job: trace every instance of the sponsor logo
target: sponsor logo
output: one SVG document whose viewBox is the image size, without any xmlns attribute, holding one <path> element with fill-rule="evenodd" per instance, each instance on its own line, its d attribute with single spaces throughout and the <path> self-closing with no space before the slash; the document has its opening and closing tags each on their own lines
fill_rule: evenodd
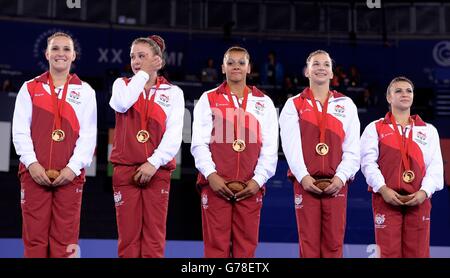
<svg viewBox="0 0 450 278">
<path fill-rule="evenodd" d="M 71 91 L 69 95 L 71 98 L 78 100 L 80 97 L 80 92 L 72 91 Z"/>
<path fill-rule="evenodd" d="M 301 114 L 308 112 L 312 112 L 313 111 L 309 108 L 304 108 L 306 109 L 302 109 L 298 112 Z"/>
<path fill-rule="evenodd" d="M 202 194 L 201 199 L 201 201 L 203 209 L 207 209 L 208 207 L 208 199 L 207 194 Z"/>
<path fill-rule="evenodd" d="M 340 113 L 341 113 L 341 114 L 345 112 L 345 107 L 341 105 L 336 105 L 335 108 L 335 112 Z"/>
<path fill-rule="evenodd" d="M 417 137 L 422 140 L 426 140 L 427 137 L 426 134 L 420 131 L 417 133 Z"/>
<path fill-rule="evenodd" d="M 295 197 L 294 201 L 295 207 L 295 209 L 299 209 L 303 207 L 302 200 L 303 202 L 303 198 L 301 194 L 296 194 Z"/>
<path fill-rule="evenodd" d="M 224 103 L 216 103 L 216 107 L 230 106 L 228 105 L 230 104 Z"/>
<path fill-rule="evenodd" d="M 159 98 L 162 102 L 168 103 L 169 101 L 169 96 L 165 95 L 166 94 L 161 94 Z"/>
<path fill-rule="evenodd" d="M 391 133 L 384 133 L 380 134 L 380 140 L 381 140 L 386 137 L 389 136 L 393 135 L 393 132 L 389 132 Z"/>
<path fill-rule="evenodd" d="M 123 203 L 122 199 L 122 195 L 120 191 L 116 192 L 114 192 L 114 199 L 115 205 L 116 207 L 122 205 Z"/>
<path fill-rule="evenodd" d="M 257 101 L 255 104 L 255 109 L 256 111 L 261 113 L 262 112 L 264 111 L 265 107 L 265 106 L 263 102 Z"/>
<path fill-rule="evenodd" d="M 336 111 L 332 114 L 335 116 L 336 116 L 340 117 L 345 118 L 345 107 L 342 105 L 336 105 L 334 110 Z"/>
<path fill-rule="evenodd" d="M 415 141 L 423 145 L 427 145 L 426 138 L 427 140 L 427 136 L 426 133 L 419 131 L 418 131 L 416 135 L 416 137 Z"/>
<path fill-rule="evenodd" d="M 161 105 L 161 106 L 168 107 L 170 106 L 170 102 L 169 104 L 170 99 L 169 96 L 168 96 L 164 94 L 160 94 L 159 98 L 158 99 L 157 103 Z"/>
<path fill-rule="evenodd" d="M 69 94 L 69 98 L 67 100 L 68 102 L 78 105 L 82 102 L 78 101 L 80 98 L 80 92 L 75 91 L 71 91 Z"/>
<path fill-rule="evenodd" d="M 385 225 L 384 225 L 386 218 L 385 220 L 385 216 L 386 215 L 382 214 L 377 213 L 375 217 L 375 228 L 385 228 Z"/>
<path fill-rule="evenodd" d="M 23 189 L 21 189 L 21 204 L 24 204 L 25 202 L 25 190 Z"/>
<path fill-rule="evenodd" d="M 440 41 L 434 46 L 433 51 L 433 57 L 435 61 L 439 66 L 446 67 L 450 66 L 450 41 Z"/>
</svg>

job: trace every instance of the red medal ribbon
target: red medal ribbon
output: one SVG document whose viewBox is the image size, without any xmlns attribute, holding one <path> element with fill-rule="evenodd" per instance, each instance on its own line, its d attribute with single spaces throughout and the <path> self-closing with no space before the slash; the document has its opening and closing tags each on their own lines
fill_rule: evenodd
<svg viewBox="0 0 450 278">
<path fill-rule="evenodd" d="M 69 83 L 72 77 L 70 74 L 68 76 L 64 85 L 63 92 L 61 100 L 62 102 L 59 109 L 58 104 L 58 98 L 56 93 L 54 83 L 51 75 L 49 72 L 48 79 L 49 77 L 49 82 L 50 92 L 52 97 L 52 101 L 53 111 L 55 118 L 55 129 L 57 130 L 61 130 L 62 122 L 62 118 L 61 116 L 65 102 L 66 97 Z"/>
<path fill-rule="evenodd" d="M 311 89 L 308 89 L 308 96 L 310 99 L 313 105 L 313 109 L 315 113 L 317 121 L 319 125 L 320 130 L 320 134 L 319 143 L 325 143 L 325 138 L 326 122 L 327 122 L 326 118 L 328 106 L 328 103 L 330 96 L 329 92 L 328 95 L 323 106 L 322 113 L 319 112 L 318 109 L 316 102 L 313 96 L 312 91 Z"/>
<path fill-rule="evenodd" d="M 150 89 L 147 96 L 145 97 L 144 98 L 144 111 L 140 113 L 141 125 L 141 130 L 147 130 L 148 119 L 149 119 L 148 115 L 147 115 L 149 110 L 150 111 L 153 109 L 154 101 L 156 94 L 156 93 L 159 88 L 161 84 L 159 78 L 157 78 L 156 85 L 154 92 L 154 93 L 150 98 L 151 92 L 151 87 Z M 149 104 L 150 101 L 150 106 Z"/>
<path fill-rule="evenodd" d="M 237 116 L 236 114 L 233 118 L 234 132 L 235 139 L 240 139 L 240 135 L 239 132 L 242 125 L 241 124 L 241 118 L 240 120 L 241 111 L 238 111 Z M 243 110 L 245 116 L 245 113 L 247 105 L 248 97 L 250 89 L 246 86 L 245 85 L 244 92 L 244 98 L 242 103 L 239 108 Z M 233 109 L 239 109 L 234 104 L 230 89 L 228 85 L 225 85 L 225 90 L 227 94 L 229 102 Z M 234 118 L 236 117 L 237 119 Z"/>
<path fill-rule="evenodd" d="M 411 127 L 409 135 L 409 137 L 406 142 L 406 147 L 398 129 L 396 120 L 394 115 L 391 112 L 390 119 L 398 141 L 401 154 L 402 158 L 402 161 L 405 171 L 411 170 L 410 167 L 410 163 L 409 158 L 407 154 L 408 153 L 408 149 L 412 141 L 413 133 L 414 122 L 412 118 L 410 116 L 409 119 L 410 124 L 411 122 Z"/>
</svg>

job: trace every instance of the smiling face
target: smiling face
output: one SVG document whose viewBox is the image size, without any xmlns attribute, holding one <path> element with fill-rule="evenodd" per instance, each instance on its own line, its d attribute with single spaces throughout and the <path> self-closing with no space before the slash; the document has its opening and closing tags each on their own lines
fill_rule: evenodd
<svg viewBox="0 0 450 278">
<path fill-rule="evenodd" d="M 388 89 L 387 96 L 387 100 L 390 105 L 392 110 L 402 111 L 409 110 L 412 106 L 414 95 L 413 88 L 412 84 L 406 81 L 399 81 L 391 83 Z"/>
<path fill-rule="evenodd" d="M 325 53 L 319 53 L 310 57 L 309 61 L 307 62 L 307 66 L 305 70 L 305 76 L 310 79 L 310 83 L 314 83 L 318 85 L 329 84 L 330 80 L 333 78 L 332 63 L 331 59 L 329 55 Z"/>
<path fill-rule="evenodd" d="M 68 37 L 62 36 L 56 36 L 49 41 L 45 54 L 46 58 L 49 62 L 50 70 L 53 71 L 60 71 L 58 72 L 70 71 L 71 64 L 75 60 L 76 56 L 73 40 Z"/>
<path fill-rule="evenodd" d="M 246 81 L 246 75 L 250 73 L 251 68 L 250 67 L 248 55 L 245 51 L 230 51 L 225 54 L 223 61 L 222 69 L 222 73 L 226 74 L 227 81 L 237 82 Z"/>
</svg>

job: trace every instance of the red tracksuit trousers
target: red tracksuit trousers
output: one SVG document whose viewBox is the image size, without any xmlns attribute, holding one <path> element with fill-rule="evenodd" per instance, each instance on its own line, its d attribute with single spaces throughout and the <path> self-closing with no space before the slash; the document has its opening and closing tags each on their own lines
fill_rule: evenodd
<svg viewBox="0 0 450 278">
<path fill-rule="evenodd" d="M 84 177 L 76 177 L 73 182 L 62 186 L 52 188 L 35 183 L 28 170 L 20 175 L 21 189 L 21 203 L 23 223 L 22 234 L 24 245 L 24 256 L 28 258 L 59 258 L 77 256 L 80 218 L 80 215 Z"/>
<path fill-rule="evenodd" d="M 426 199 L 421 205 L 409 207 L 410 206 L 393 206 L 385 202 L 380 194 L 374 193 L 372 197 L 373 214 L 374 218 L 376 243 L 380 249 L 380 256 L 383 258 L 428 258 L 430 255 L 429 247 L 430 243 L 430 223 L 431 203 L 430 199 Z"/>
<path fill-rule="evenodd" d="M 207 258 L 254 258 L 255 252 L 258 242 L 260 217 L 260 213 L 262 206 L 262 190 L 253 196 L 237 202 L 230 202 L 215 194 L 209 185 L 202 186 L 201 192 L 202 218 L 202 223 L 204 246 L 204 256 Z"/>
<path fill-rule="evenodd" d="M 170 171 L 161 169 L 158 170 L 147 185 L 143 187 L 138 186 L 132 182 L 133 175 L 138 167 L 134 166 L 114 166 L 113 181 L 114 196 L 116 211 L 116 217 L 118 229 L 118 255 L 122 258 L 159 258 L 164 257 L 166 230 L 166 222 L 168 207 L 170 184 Z"/>
<path fill-rule="evenodd" d="M 319 195 L 305 191 L 301 185 L 295 180 L 294 184 L 295 202 L 295 207 L 300 249 L 300 257 L 305 258 L 341 258 L 343 255 L 343 246 L 346 222 L 347 193 L 348 187 L 346 184 L 335 197 L 325 194 Z"/>
</svg>

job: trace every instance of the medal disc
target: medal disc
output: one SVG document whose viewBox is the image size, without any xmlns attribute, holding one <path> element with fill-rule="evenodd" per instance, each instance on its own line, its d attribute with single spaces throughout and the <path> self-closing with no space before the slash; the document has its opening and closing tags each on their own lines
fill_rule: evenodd
<svg viewBox="0 0 450 278">
<path fill-rule="evenodd" d="M 319 155 L 323 156 L 327 154 L 329 152 L 329 148 L 327 144 L 323 143 L 320 143 L 316 145 L 316 151 Z"/>
<path fill-rule="evenodd" d="M 57 129 L 53 131 L 51 135 L 53 141 L 60 142 L 64 140 L 65 136 L 65 135 L 64 131 L 60 129 Z"/>
<path fill-rule="evenodd" d="M 239 152 L 241 152 L 245 150 L 246 146 L 245 142 L 244 141 L 240 139 L 236 139 L 233 143 L 232 146 L 234 151 Z"/>
<path fill-rule="evenodd" d="M 413 171 L 411 170 L 407 170 L 403 172 L 402 178 L 405 183 L 410 183 L 415 179 L 415 175 Z"/>
<path fill-rule="evenodd" d="M 142 130 L 138 131 L 138 132 L 136 136 L 137 141 L 141 143 L 143 143 L 147 142 L 150 136 L 149 132 L 145 130 Z"/>
</svg>

